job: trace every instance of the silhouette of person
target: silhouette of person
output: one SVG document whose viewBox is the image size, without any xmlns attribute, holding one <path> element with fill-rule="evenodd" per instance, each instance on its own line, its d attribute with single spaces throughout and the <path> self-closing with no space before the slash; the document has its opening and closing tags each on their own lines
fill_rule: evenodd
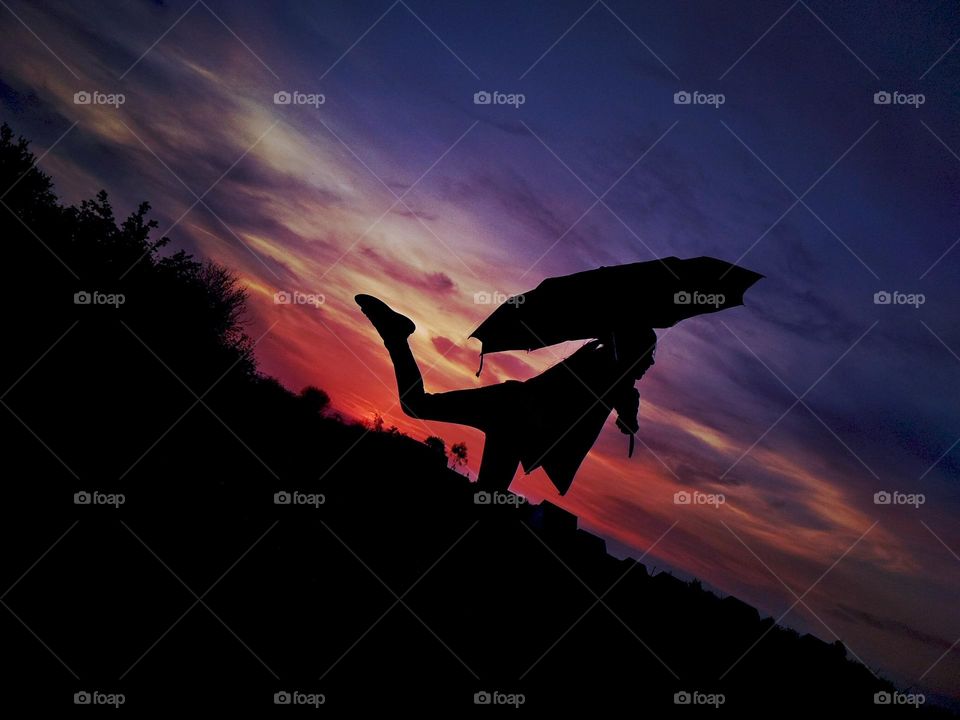
<svg viewBox="0 0 960 720">
<path fill-rule="evenodd" d="M 380 335 L 393 363 L 402 411 L 413 418 L 467 425 L 483 431 L 486 437 L 477 484 L 492 490 L 504 490 L 509 486 L 520 463 L 528 473 L 541 466 L 561 495 L 565 494 L 612 410 L 618 414 L 617 427 L 632 438 L 638 429 L 639 394 L 634 385 L 653 364 L 657 337 L 652 328 L 634 328 L 613 333 L 608 337 L 589 341 L 567 358 L 528 381 L 508 380 L 495 385 L 440 393 L 426 393 L 421 373 L 407 341 L 416 328 L 414 322 L 371 295 L 357 295 L 355 300 Z"/>
</svg>

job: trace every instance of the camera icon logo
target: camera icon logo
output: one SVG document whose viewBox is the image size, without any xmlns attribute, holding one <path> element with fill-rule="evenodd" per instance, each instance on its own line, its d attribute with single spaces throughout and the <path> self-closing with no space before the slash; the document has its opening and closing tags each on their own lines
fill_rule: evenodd
<svg viewBox="0 0 960 720">
<path fill-rule="evenodd" d="M 674 94 L 673 98 L 674 104 L 681 105 L 686 105 L 691 104 L 692 100 L 691 92 L 685 91 L 679 91 Z"/>
<path fill-rule="evenodd" d="M 92 697 L 90 693 L 86 691 L 80 691 L 75 693 L 73 697 L 73 701 L 75 705 L 86 705 L 91 704 Z"/>
<path fill-rule="evenodd" d="M 892 496 L 890 492 L 886 491 L 879 491 L 874 494 L 873 499 L 875 504 L 880 505 L 888 505 L 892 503 Z"/>
<path fill-rule="evenodd" d="M 490 92 L 486 91 L 479 91 L 473 94 L 473 100 L 474 104 L 479 105 L 488 105 L 492 103 L 492 96 Z"/>
<path fill-rule="evenodd" d="M 486 505 L 491 504 L 492 500 L 492 496 L 490 492 L 486 491 L 480 491 L 474 494 L 474 504 L 481 505 Z"/>
<path fill-rule="evenodd" d="M 291 293 L 286 291 L 279 291 L 274 294 L 274 304 L 291 304 L 293 300 Z"/>
<path fill-rule="evenodd" d="M 892 699 L 892 695 L 887 691 L 879 691 L 874 694 L 874 704 L 884 705 L 891 704 Z"/>
<path fill-rule="evenodd" d="M 92 98 L 91 94 L 87 91 L 79 91 L 74 93 L 73 100 L 75 104 L 82 105 L 86 105 L 91 104 Z"/>
<path fill-rule="evenodd" d="M 890 92 L 886 91 L 879 91 L 874 93 L 873 100 L 875 105 L 888 105 L 892 103 L 892 96 Z"/>
<path fill-rule="evenodd" d="M 291 104 L 292 100 L 292 94 L 286 91 L 279 91 L 274 94 L 273 99 L 274 104 L 279 105 L 287 105 Z"/>
<path fill-rule="evenodd" d="M 686 691 L 680 691 L 674 694 L 674 703 L 680 705 L 687 705 L 692 703 L 692 697 L 690 693 Z"/>
<path fill-rule="evenodd" d="M 673 497 L 674 504 L 691 504 L 691 494 L 687 491 L 679 491 L 674 494 L 674 499 Z"/>
<path fill-rule="evenodd" d="M 91 504 L 92 497 L 90 493 L 86 491 L 79 491 L 73 495 L 74 504 L 79 505 L 84 505 Z"/>
<path fill-rule="evenodd" d="M 692 300 L 692 297 L 690 293 L 686 291 L 681 291 L 674 294 L 674 304 L 685 305 L 691 304 Z"/>
<path fill-rule="evenodd" d="M 86 305 L 91 304 L 92 300 L 92 296 L 89 292 L 85 291 L 81 291 L 74 294 L 74 304 L 81 305 Z"/>
<path fill-rule="evenodd" d="M 281 505 L 287 505 L 292 503 L 292 497 L 290 493 L 286 491 L 281 491 L 274 494 L 274 504 Z"/>
<path fill-rule="evenodd" d="M 874 304 L 881 305 L 886 305 L 891 304 L 892 300 L 892 296 L 890 292 L 886 291 L 879 291 L 874 294 L 873 298 Z"/>
<path fill-rule="evenodd" d="M 474 694 L 474 704 L 479 705 L 487 705 L 492 703 L 492 697 L 490 693 L 486 691 L 481 691 Z"/>
<path fill-rule="evenodd" d="M 292 698 L 291 694 L 286 691 L 280 691 L 274 694 L 273 699 L 275 705 L 286 705 L 291 704 Z"/>
<path fill-rule="evenodd" d="M 474 293 L 474 304 L 492 304 L 493 301 L 491 293 L 484 291 L 479 291 Z"/>
</svg>

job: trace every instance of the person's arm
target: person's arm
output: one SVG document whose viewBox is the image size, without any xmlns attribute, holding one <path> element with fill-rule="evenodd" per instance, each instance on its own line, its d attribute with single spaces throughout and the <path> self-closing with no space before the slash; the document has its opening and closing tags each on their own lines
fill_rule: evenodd
<svg viewBox="0 0 960 720">
<path fill-rule="evenodd" d="M 639 392 L 633 385 L 629 385 L 617 394 L 614 403 L 614 409 L 617 413 L 617 419 L 616 423 L 619 430 L 630 437 L 630 443 L 628 457 L 632 457 L 634 446 L 634 436 L 639 428 L 638 416 L 639 412 Z"/>
</svg>

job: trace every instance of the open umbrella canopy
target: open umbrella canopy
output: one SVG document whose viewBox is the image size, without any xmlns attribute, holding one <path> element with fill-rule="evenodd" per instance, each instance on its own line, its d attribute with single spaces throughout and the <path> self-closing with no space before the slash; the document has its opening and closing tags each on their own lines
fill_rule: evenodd
<svg viewBox="0 0 960 720">
<path fill-rule="evenodd" d="M 531 291 L 509 297 L 470 335 L 482 341 L 482 354 L 510 350 L 530 350 L 572 340 L 603 338 L 612 333 L 622 333 L 636 327 L 667 328 L 686 318 L 742 305 L 744 293 L 763 275 L 721 260 L 707 256 L 685 259 L 671 256 L 663 259 L 607 267 L 546 279 Z"/>
</svg>

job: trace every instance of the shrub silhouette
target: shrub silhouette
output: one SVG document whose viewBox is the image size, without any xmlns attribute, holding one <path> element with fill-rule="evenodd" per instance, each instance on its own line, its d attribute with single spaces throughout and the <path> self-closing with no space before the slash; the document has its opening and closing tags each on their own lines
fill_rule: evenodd
<svg viewBox="0 0 960 720">
<path fill-rule="evenodd" d="M 330 405 L 331 400 L 329 395 L 323 390 L 314 386 L 308 386 L 301 390 L 300 397 L 301 402 L 308 411 L 315 414 L 321 414 L 327 411 Z"/>
</svg>

